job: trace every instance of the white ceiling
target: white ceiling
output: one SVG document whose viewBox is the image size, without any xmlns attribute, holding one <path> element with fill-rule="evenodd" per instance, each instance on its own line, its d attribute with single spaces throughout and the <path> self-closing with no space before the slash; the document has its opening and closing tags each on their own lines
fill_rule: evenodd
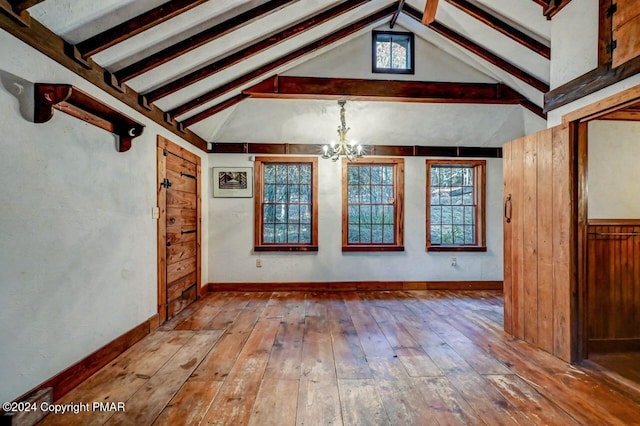
<svg viewBox="0 0 640 426">
<path fill-rule="evenodd" d="M 238 94 L 243 90 L 275 74 L 344 78 L 413 79 L 420 81 L 481 82 L 503 82 L 542 108 L 543 96 L 541 91 L 447 39 L 403 13 L 394 29 L 414 32 L 417 37 L 416 62 L 419 68 L 414 76 L 387 76 L 370 73 L 370 31 L 375 28 L 388 28 L 389 16 L 332 44 L 285 64 L 176 118 L 182 120 Z M 510 137 L 523 135 L 526 120 L 537 121 L 542 128 L 543 121 L 521 106 L 506 105 L 434 104 L 360 101 L 348 103 L 347 110 L 350 136 L 367 143 L 397 144 L 499 146 Z M 321 143 L 334 135 L 338 117 L 336 101 L 319 100 L 247 99 L 189 127 L 196 134 L 207 141 L 216 141 Z M 273 13 L 251 22 L 234 31 L 126 82 L 127 86 L 142 94 L 146 93 L 271 35 L 343 1 L 297 0 Z M 241 0 L 211 0 L 94 55 L 90 59 L 110 72 L 114 72 L 210 27 L 266 2 Z M 167 0 L 46 0 L 28 10 L 32 17 L 73 45 L 160 5 Z M 165 111 L 176 107 L 325 36 L 333 33 L 384 7 L 398 4 L 397 0 L 370 0 L 363 5 L 206 78 L 153 103 Z M 491 52 L 548 84 L 550 67 L 549 60 L 517 43 L 444 0 L 440 0 L 436 20 Z M 551 23 L 543 16 L 541 7 L 532 0 L 476 0 L 471 2 L 548 46 Z M 423 12 L 426 0 L 407 0 L 406 4 Z"/>
</svg>

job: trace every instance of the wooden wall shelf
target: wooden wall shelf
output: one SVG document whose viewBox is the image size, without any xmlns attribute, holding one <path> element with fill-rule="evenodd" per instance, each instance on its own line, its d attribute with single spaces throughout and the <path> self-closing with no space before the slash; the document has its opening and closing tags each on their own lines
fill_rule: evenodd
<svg viewBox="0 0 640 426">
<path fill-rule="evenodd" d="M 53 84 L 35 83 L 35 101 L 34 120 L 37 124 L 49 121 L 53 115 L 54 108 L 115 134 L 119 136 L 118 152 L 126 152 L 131 148 L 132 139 L 142 134 L 144 125 L 117 111 L 100 101 L 71 85 L 65 84 Z"/>
</svg>

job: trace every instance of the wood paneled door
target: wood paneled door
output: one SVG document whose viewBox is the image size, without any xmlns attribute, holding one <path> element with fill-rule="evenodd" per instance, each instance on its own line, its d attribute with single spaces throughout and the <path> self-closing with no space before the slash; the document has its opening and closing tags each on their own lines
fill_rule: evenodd
<svg viewBox="0 0 640 426">
<path fill-rule="evenodd" d="M 160 211 L 158 222 L 158 311 L 160 322 L 170 319 L 198 298 L 200 286 L 201 256 L 201 208 L 200 161 L 199 157 L 158 135 L 157 156 L 158 178 L 157 182 L 158 204 Z"/>
<path fill-rule="evenodd" d="M 574 359 L 575 338 L 574 329 L 576 325 L 571 319 L 575 306 L 573 294 L 576 284 L 574 276 L 575 212 L 573 197 L 574 175 L 575 167 L 572 160 L 573 151 L 567 127 L 556 127 L 512 141 L 503 146 L 504 204 L 504 323 L 505 331 L 569 362 Z"/>
</svg>

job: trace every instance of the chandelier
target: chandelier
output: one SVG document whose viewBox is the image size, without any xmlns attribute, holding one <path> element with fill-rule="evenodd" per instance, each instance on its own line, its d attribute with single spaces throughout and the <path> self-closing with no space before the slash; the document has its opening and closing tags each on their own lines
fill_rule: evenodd
<svg viewBox="0 0 640 426">
<path fill-rule="evenodd" d="M 337 102 L 340 106 L 340 117 L 341 123 L 337 130 L 339 137 L 339 143 L 332 142 L 323 146 L 322 149 L 322 159 L 330 159 L 333 161 L 337 161 L 340 156 L 345 156 L 349 161 L 363 156 L 363 146 L 353 141 L 348 143 L 346 139 L 346 135 L 349 129 L 346 125 L 345 114 L 345 107 L 346 101 L 342 100 Z"/>
</svg>

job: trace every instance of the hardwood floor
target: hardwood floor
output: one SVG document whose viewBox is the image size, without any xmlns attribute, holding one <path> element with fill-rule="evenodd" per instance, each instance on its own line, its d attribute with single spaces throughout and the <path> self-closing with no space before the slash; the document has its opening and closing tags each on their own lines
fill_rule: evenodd
<svg viewBox="0 0 640 426">
<path fill-rule="evenodd" d="M 619 390 L 582 368 L 572 366 L 502 332 L 503 301 L 499 292 L 394 291 L 384 292 L 303 293 L 214 293 L 195 303 L 65 396 L 59 403 L 125 402 L 125 411 L 86 411 L 46 416 L 41 424 L 224 425 L 387 425 L 482 424 L 619 425 L 640 424 L 640 393 Z"/>
</svg>

